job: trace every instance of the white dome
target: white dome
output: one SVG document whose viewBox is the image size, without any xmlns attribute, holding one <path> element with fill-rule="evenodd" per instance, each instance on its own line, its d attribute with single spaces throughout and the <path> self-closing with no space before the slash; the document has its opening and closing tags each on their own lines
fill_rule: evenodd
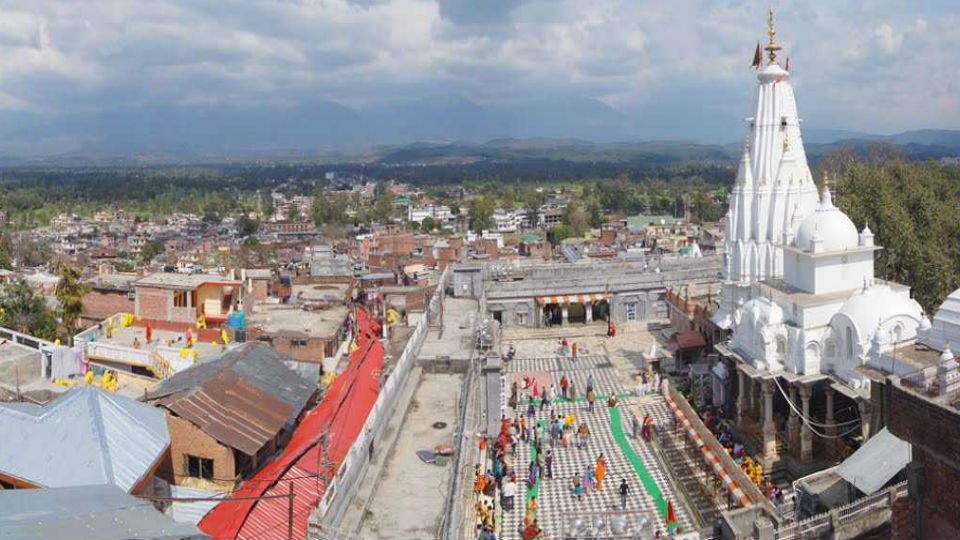
<svg viewBox="0 0 960 540">
<path fill-rule="evenodd" d="M 906 321 L 916 321 L 904 329 L 900 339 L 908 339 L 914 337 L 918 325 L 923 317 L 921 308 L 917 302 L 905 295 L 896 293 L 888 285 L 874 285 L 865 291 L 857 293 L 845 302 L 834 318 L 845 316 L 852 322 L 858 335 L 857 340 L 862 342 L 872 337 L 879 324 L 902 316 Z"/>
<path fill-rule="evenodd" d="M 859 246 L 859 235 L 855 226 L 848 216 L 833 205 L 830 191 L 825 188 L 816 211 L 806 218 L 799 227 L 794 242 L 794 246 L 804 250 L 812 250 L 812 242 L 815 237 L 821 244 L 821 250 L 826 252 L 853 249 Z"/>
</svg>

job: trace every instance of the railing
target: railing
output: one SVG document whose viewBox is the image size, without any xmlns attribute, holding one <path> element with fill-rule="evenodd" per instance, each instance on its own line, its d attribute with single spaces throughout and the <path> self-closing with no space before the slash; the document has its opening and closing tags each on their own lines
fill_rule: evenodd
<svg viewBox="0 0 960 540">
<path fill-rule="evenodd" d="M 892 508 L 894 502 L 898 499 L 907 496 L 907 482 L 903 481 L 884 490 L 862 498 L 831 510 L 785 526 L 779 527 L 776 531 L 775 539 L 780 540 L 797 540 L 805 538 L 819 538 L 827 532 L 860 520 L 863 514 L 887 507 Z"/>
<path fill-rule="evenodd" d="M 73 339 L 73 344 L 83 344 L 89 341 L 90 336 L 96 336 L 100 334 L 102 328 L 105 328 L 111 325 L 120 327 L 122 319 L 128 314 L 122 312 L 112 315 L 97 325 L 92 326 L 74 336 Z"/>
<path fill-rule="evenodd" d="M 145 367 L 152 367 L 153 363 L 150 357 L 150 350 L 146 349 L 137 349 L 127 346 L 104 342 L 93 341 L 85 344 L 85 358 L 94 357 L 98 359 L 118 362 L 126 364 L 132 364 Z"/>
<path fill-rule="evenodd" d="M 0 327 L 0 339 L 6 340 L 13 343 L 38 351 L 40 351 L 42 347 L 49 346 L 54 346 L 54 343 L 43 339 L 32 336 L 4 327 Z"/>
<path fill-rule="evenodd" d="M 369 463 L 368 447 L 371 441 L 379 440 L 391 417 L 399 401 L 399 396 L 414 365 L 422 345 L 429 331 L 429 321 L 438 304 L 433 301 L 437 298 L 442 298 L 443 291 L 452 274 L 449 266 L 443 273 L 436 290 L 428 305 L 427 311 L 419 321 L 388 378 L 381 388 L 376 401 L 367 418 L 360 434 L 351 446 L 333 478 L 327 486 L 325 495 L 321 500 L 320 505 L 310 516 L 310 527 L 313 531 L 318 527 L 322 530 L 335 529 L 338 524 L 365 474 Z"/>
<path fill-rule="evenodd" d="M 188 368 L 194 364 L 193 355 L 193 349 L 188 350 L 187 358 L 183 357 L 180 348 L 164 346 L 157 346 L 154 350 L 157 356 L 164 362 L 160 367 L 163 373 L 157 371 L 157 376 L 161 378 L 166 378 L 166 377 Z"/>
<path fill-rule="evenodd" d="M 751 502 L 762 506 L 773 516 L 779 519 L 779 513 L 777 509 L 772 503 L 746 475 L 740 467 L 716 439 L 682 395 L 675 390 L 671 382 L 667 379 L 667 396 L 673 399 L 678 409 L 688 420 L 700 438 L 708 447 L 715 457 L 719 460 L 722 467 L 738 486 L 749 498 Z"/>
</svg>

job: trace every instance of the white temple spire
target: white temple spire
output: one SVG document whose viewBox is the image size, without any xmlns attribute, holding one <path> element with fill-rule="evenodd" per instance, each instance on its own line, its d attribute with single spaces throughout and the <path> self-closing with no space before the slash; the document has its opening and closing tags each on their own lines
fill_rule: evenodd
<svg viewBox="0 0 960 540">
<path fill-rule="evenodd" d="M 745 143 L 735 185 L 731 193 L 730 213 L 725 241 L 726 254 L 725 279 L 728 283 L 746 285 L 753 282 L 783 277 L 783 242 L 792 238 L 799 223 L 817 208 L 819 197 L 807 162 L 790 74 L 776 63 L 777 53 L 783 49 L 776 39 L 772 8 L 767 19 L 769 42 L 766 47 L 769 63 L 757 72 L 758 85 L 755 90 L 752 110 L 747 121 Z M 720 319 L 736 310 L 736 292 L 725 289 L 721 294 Z"/>
</svg>

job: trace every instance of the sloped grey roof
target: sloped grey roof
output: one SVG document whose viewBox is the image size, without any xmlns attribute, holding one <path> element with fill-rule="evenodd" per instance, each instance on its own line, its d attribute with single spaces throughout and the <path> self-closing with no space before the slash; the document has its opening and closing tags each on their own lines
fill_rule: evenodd
<svg viewBox="0 0 960 540">
<path fill-rule="evenodd" d="M 0 404 L 0 430 L 4 441 L 0 450 L 0 472 L 42 487 L 58 487 L 99 484 L 113 484 L 129 492 L 150 470 L 170 444 L 166 418 L 163 411 L 148 405 L 92 387 L 82 387 L 70 391 L 58 399 L 43 406 L 23 404 Z"/>
<path fill-rule="evenodd" d="M 206 382 L 217 377 L 220 372 L 226 370 L 233 371 L 236 375 L 264 392 L 291 406 L 297 416 L 316 389 L 316 384 L 312 384 L 284 364 L 296 360 L 266 344 L 257 342 L 248 342 L 230 349 L 219 358 L 206 362 L 199 363 L 163 381 L 159 388 L 149 394 L 151 400 L 201 386 Z"/>
<path fill-rule="evenodd" d="M 299 415 L 316 388 L 284 364 L 291 358 L 262 343 L 246 343 L 230 350 L 218 359 L 193 366 L 164 381 L 158 389 L 147 396 L 148 400 L 187 420 L 221 443 L 253 456 L 270 440 Z"/>
<path fill-rule="evenodd" d="M 837 471 L 841 477 L 867 495 L 873 494 L 882 487 L 912 460 L 912 446 L 883 428 L 880 432 L 868 440 L 861 447 L 838 466 Z"/>
<path fill-rule="evenodd" d="M 31 490 L 0 490 L 0 540 L 125 540 L 130 539 L 177 540 L 208 538 L 190 523 L 178 523 L 157 511 L 149 501 L 138 499 L 111 485 L 93 485 Z"/>
</svg>

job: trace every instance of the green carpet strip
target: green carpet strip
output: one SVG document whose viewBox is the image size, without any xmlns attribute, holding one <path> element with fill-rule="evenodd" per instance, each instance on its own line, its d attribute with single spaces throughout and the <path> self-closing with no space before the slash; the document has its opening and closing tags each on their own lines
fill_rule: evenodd
<svg viewBox="0 0 960 540">
<path fill-rule="evenodd" d="M 627 438 L 623 428 L 622 419 L 619 406 L 612 408 L 608 408 L 610 416 L 611 431 L 615 440 L 619 445 L 621 450 L 631 464 L 648 494 L 653 498 L 663 517 L 666 521 L 668 501 L 664 500 L 663 495 L 658 485 L 646 469 Z"/>
</svg>

